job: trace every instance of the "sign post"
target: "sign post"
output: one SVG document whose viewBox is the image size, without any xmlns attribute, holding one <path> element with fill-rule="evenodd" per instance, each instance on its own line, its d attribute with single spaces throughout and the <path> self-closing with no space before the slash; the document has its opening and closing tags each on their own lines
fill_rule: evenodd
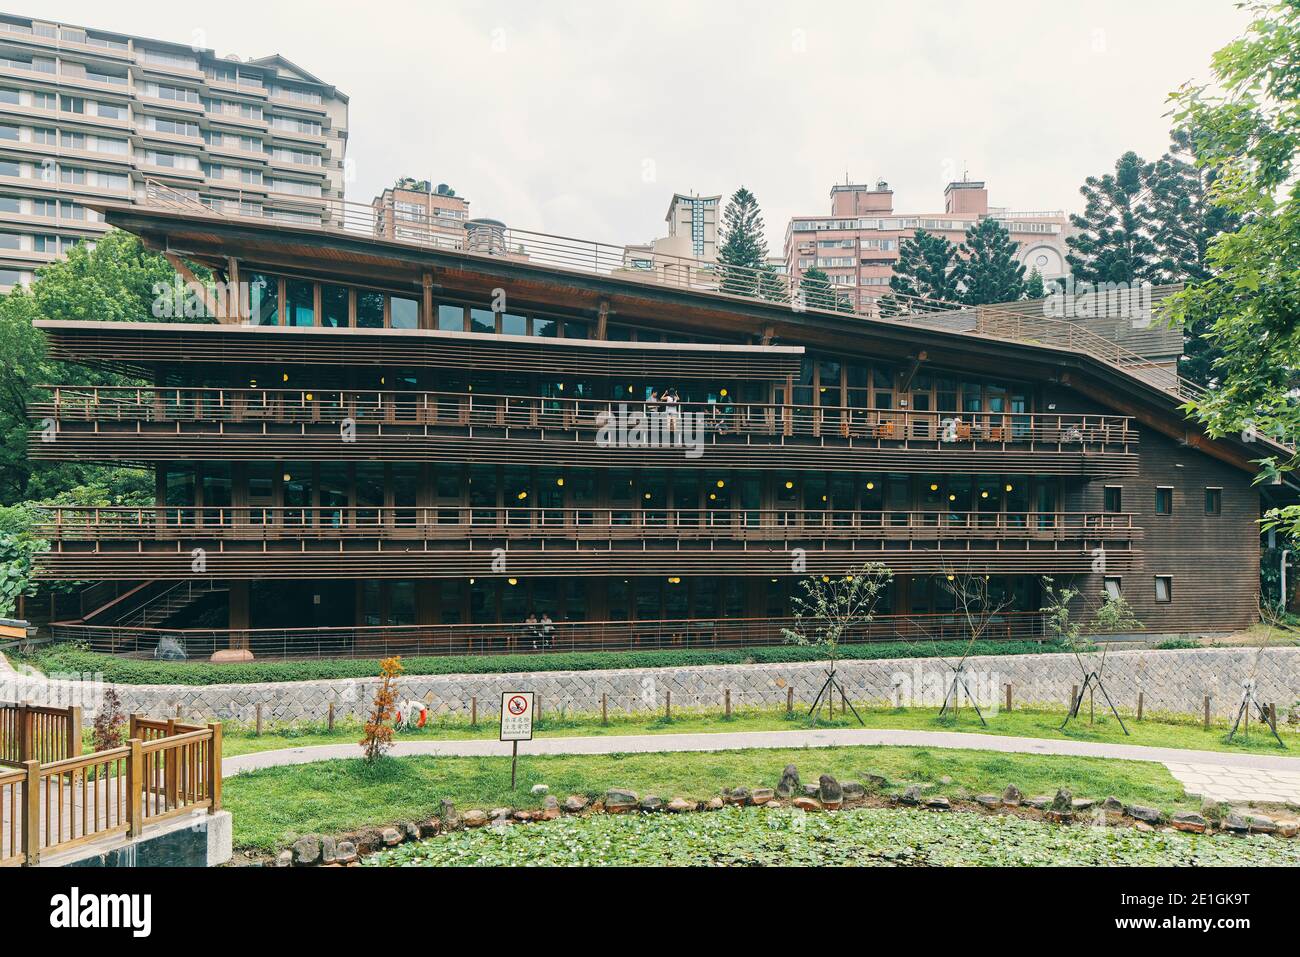
<svg viewBox="0 0 1300 957">
<path fill-rule="evenodd" d="M 512 742 L 511 790 L 515 790 L 517 769 L 518 741 L 532 741 L 534 701 L 534 693 L 530 691 L 502 692 L 499 740 Z"/>
</svg>

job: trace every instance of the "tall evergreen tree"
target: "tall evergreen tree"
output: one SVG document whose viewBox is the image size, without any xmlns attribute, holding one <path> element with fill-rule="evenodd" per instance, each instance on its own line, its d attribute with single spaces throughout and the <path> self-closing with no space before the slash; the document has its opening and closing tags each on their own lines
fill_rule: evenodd
<svg viewBox="0 0 1300 957">
<path fill-rule="evenodd" d="M 760 282 L 759 272 L 765 267 L 768 251 L 764 231 L 764 223 L 757 198 L 742 185 L 731 197 L 724 211 L 721 241 L 717 257 L 718 267 L 722 291 L 739 295 L 754 296 L 758 294 Z"/>
<path fill-rule="evenodd" d="M 1155 224 L 1154 239 L 1159 255 L 1159 266 L 1164 281 L 1194 283 L 1209 279 L 1213 272 L 1208 253 L 1213 240 L 1222 233 L 1236 231 L 1242 220 L 1233 210 L 1213 202 L 1212 191 L 1217 174 L 1214 168 L 1200 165 L 1196 156 L 1195 133 L 1189 126 L 1173 130 L 1170 150 L 1156 163 L 1151 182 L 1151 202 Z M 1209 385 L 1214 378 L 1213 365 L 1222 353 L 1204 337 L 1213 320 L 1212 316 L 1188 311 L 1184 326 L 1184 353 L 1179 365 L 1179 374 L 1198 384 Z"/>
<path fill-rule="evenodd" d="M 959 301 L 959 273 L 956 246 L 943 237 L 918 229 L 913 237 L 902 240 L 899 247 L 899 257 L 890 280 L 891 295 L 887 298 L 901 313 L 927 308 L 932 304 L 915 300 L 939 300 L 932 305 L 939 307 L 942 303 Z M 882 310 L 886 309 L 886 304 L 882 302 Z"/>
<path fill-rule="evenodd" d="M 814 267 L 804 271 L 800 284 L 803 304 L 809 308 L 833 310 L 837 305 L 837 295 L 830 281 L 828 274 L 819 268 Z"/>
<path fill-rule="evenodd" d="M 957 270 L 962 286 L 961 301 L 968 305 L 1012 302 L 1021 298 L 1025 291 L 1025 266 L 1017 261 L 1016 253 L 1019 244 L 1012 240 L 1008 231 L 993 217 L 985 217 L 967 229 L 965 240 L 959 248 L 964 257 L 960 262 Z"/>
<path fill-rule="evenodd" d="M 1024 298 L 1029 299 L 1039 299 L 1044 298 L 1047 294 L 1046 287 L 1042 276 L 1038 269 L 1034 268 L 1026 280 L 1025 285 Z"/>
<path fill-rule="evenodd" d="M 1071 251 L 1067 255 L 1074 279 L 1087 282 L 1159 282 L 1159 252 L 1153 239 L 1153 213 L 1145 198 L 1145 192 L 1154 174 L 1155 165 L 1144 161 L 1134 152 L 1128 151 L 1116 161 L 1114 172 L 1098 177 L 1088 177 L 1080 191 L 1087 201 L 1083 216 L 1072 214 L 1069 220 L 1078 232 L 1065 240 Z"/>
</svg>

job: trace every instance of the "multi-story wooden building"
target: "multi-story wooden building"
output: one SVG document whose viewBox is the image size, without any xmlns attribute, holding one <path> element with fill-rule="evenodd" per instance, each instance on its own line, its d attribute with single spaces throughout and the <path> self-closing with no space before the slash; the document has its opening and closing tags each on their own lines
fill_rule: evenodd
<svg viewBox="0 0 1300 957">
<path fill-rule="evenodd" d="M 111 648 L 146 649 L 162 634 L 179 631 L 194 653 L 228 645 L 266 654 L 532 646 L 528 616 L 554 620 L 550 645 L 775 641 L 798 581 L 880 560 L 895 573 L 877 629 L 940 634 L 954 616 L 949 576 L 988 576 L 989 590 L 1011 602 L 999 633 L 1038 633 L 1042 575 L 1075 582 L 1086 596 L 1122 592 L 1149 632 L 1228 631 L 1251 623 L 1257 610 L 1260 491 L 1252 486 L 1257 445 L 1207 437 L 1182 414 L 1178 379 L 1064 323 L 989 310 L 960 324 L 873 319 L 717 292 L 695 267 L 653 276 L 622 268 L 622 249 L 506 230 L 464 250 L 312 227 L 270 224 L 176 204 L 172 208 L 105 206 L 107 220 L 156 248 L 262 290 L 228 322 L 42 322 L 52 357 L 137 377 L 140 386 L 55 385 L 33 413 L 33 459 L 133 464 L 156 471 L 157 505 L 143 509 L 52 509 L 40 574 L 51 579 L 105 582 L 81 619 L 55 629 Z M 671 410 L 650 400 L 671 390 L 681 397 Z"/>
</svg>

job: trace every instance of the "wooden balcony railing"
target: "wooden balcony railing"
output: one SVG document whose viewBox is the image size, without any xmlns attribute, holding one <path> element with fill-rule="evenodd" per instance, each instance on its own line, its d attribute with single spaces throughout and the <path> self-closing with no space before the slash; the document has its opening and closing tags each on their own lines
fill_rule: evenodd
<svg viewBox="0 0 1300 957">
<path fill-rule="evenodd" d="M 0 865 L 37 864 L 44 853 L 69 849 L 118 835 L 139 836 L 145 826 L 200 810 L 218 810 L 221 805 L 221 724 L 187 725 L 174 720 L 155 722 L 133 716 L 126 745 L 86 755 L 76 753 L 54 760 L 33 757 L 14 770 L 0 770 Z"/>
<path fill-rule="evenodd" d="M 158 629 L 57 623 L 52 626 L 56 639 L 81 641 L 97 651 L 129 655 L 152 655 L 162 637 L 177 641 L 191 659 L 207 658 L 216 650 L 233 647 L 248 648 L 259 659 L 338 657 L 439 656 L 466 654 L 545 654 L 571 652 L 686 649 L 725 650 L 784 644 L 784 628 L 794 627 L 792 618 L 722 618 L 554 623 L 549 631 L 525 623 L 367 626 L 273 629 Z M 852 626 L 842 640 L 846 643 L 957 640 L 970 638 L 972 622 L 959 612 L 935 614 L 877 615 L 871 622 Z M 1049 635 L 1042 612 L 1005 611 L 978 621 L 981 639 L 1043 641 Z"/>
<path fill-rule="evenodd" d="M 684 429 L 712 442 L 731 436 L 803 437 L 868 440 L 891 446 L 918 443 L 937 449 L 985 446 L 1019 446 L 1065 451 L 1128 451 L 1139 439 L 1131 417 L 1064 413 L 897 411 L 834 406 L 806 406 L 751 402 L 677 403 L 674 414 L 629 396 L 629 400 L 480 394 L 472 392 L 377 391 L 373 390 L 122 387 L 45 386 L 51 399 L 28 406 L 33 419 L 51 418 L 60 423 L 87 422 L 195 423 L 217 432 L 226 424 L 288 423 L 337 425 L 347 419 L 359 426 L 420 426 L 472 429 L 595 431 L 613 415 L 658 414 L 662 433 Z"/>
<path fill-rule="evenodd" d="M 185 540 L 267 541 L 290 540 L 459 540 L 479 538 L 786 540 L 792 539 L 876 539 L 896 541 L 979 540 L 1087 540 L 1130 541 L 1137 531 L 1130 513 L 865 510 L 620 508 L 444 507 L 254 507 L 195 508 L 157 507 L 51 507 L 48 520 L 36 525 L 36 533 L 56 544 L 78 541 L 141 541 L 174 542 Z"/>
</svg>

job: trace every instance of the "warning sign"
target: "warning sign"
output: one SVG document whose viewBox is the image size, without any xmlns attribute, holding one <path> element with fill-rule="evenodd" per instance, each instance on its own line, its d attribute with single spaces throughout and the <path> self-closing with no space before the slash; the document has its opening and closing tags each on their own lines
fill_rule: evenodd
<svg viewBox="0 0 1300 957">
<path fill-rule="evenodd" d="M 532 741 L 534 698 L 534 693 L 530 691 L 502 692 L 501 720 L 499 741 Z"/>
</svg>

